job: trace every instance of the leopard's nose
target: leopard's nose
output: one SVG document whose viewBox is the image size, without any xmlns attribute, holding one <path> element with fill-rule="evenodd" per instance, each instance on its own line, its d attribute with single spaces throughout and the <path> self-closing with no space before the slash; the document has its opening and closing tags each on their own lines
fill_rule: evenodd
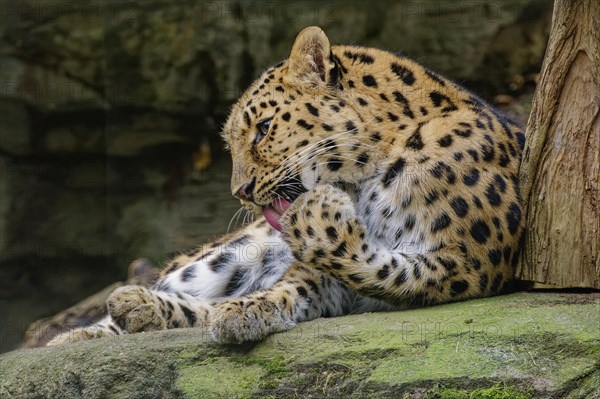
<svg viewBox="0 0 600 399">
<path fill-rule="evenodd" d="M 256 180 L 254 179 L 253 178 L 252 182 L 242 184 L 239 189 L 235 192 L 234 196 L 242 200 L 253 202 L 253 191 L 255 184 Z"/>
</svg>

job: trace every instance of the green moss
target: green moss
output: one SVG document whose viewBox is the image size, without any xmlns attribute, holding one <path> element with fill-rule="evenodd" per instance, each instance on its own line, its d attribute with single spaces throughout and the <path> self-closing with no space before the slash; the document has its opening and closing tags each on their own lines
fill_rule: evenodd
<svg viewBox="0 0 600 399">
<path fill-rule="evenodd" d="M 282 356 L 276 356 L 272 358 L 258 358 L 250 357 L 234 356 L 229 359 L 233 362 L 245 365 L 258 365 L 265 369 L 266 372 L 271 376 L 280 377 L 284 375 L 289 372 L 285 365 L 288 363 Z"/>
<path fill-rule="evenodd" d="M 469 391 L 465 390 L 448 389 L 444 388 L 440 389 L 435 389 L 427 393 L 426 398 L 429 399 L 530 399 L 534 397 L 532 392 L 528 390 L 522 390 L 509 386 L 499 384 L 489 388 L 482 388 Z"/>
<path fill-rule="evenodd" d="M 276 356 L 267 358 L 250 356 L 243 356 L 237 355 L 230 358 L 231 361 L 241 365 L 259 367 L 263 370 L 263 374 L 257 383 L 257 388 L 262 392 L 276 388 L 280 384 L 282 379 L 290 375 L 290 369 L 286 366 L 289 365 L 291 359 L 286 359 L 281 356 Z"/>
<path fill-rule="evenodd" d="M 594 365 L 599 359 L 597 323 L 590 323 L 588 314 L 598 307 L 596 299 L 579 306 L 569 305 L 569 295 L 558 295 L 553 297 L 550 307 L 538 296 L 517 295 L 514 301 L 505 302 L 506 297 L 497 297 L 481 300 L 440 306 L 428 309 L 426 318 L 423 309 L 404 312 L 397 336 L 381 345 L 398 345 L 398 356 L 390 357 L 377 366 L 369 378 L 372 382 L 391 383 L 400 381 L 407 383 L 423 380 L 443 380 L 468 375 L 481 378 L 500 376 L 507 378 L 524 375 L 556 381 L 566 381 Z M 377 323 L 378 328 L 391 328 L 383 323 Z M 468 324 L 463 323 L 465 316 L 473 321 Z M 449 309 L 455 313 L 448 314 Z"/>
<path fill-rule="evenodd" d="M 252 365 L 241 365 L 235 362 L 231 362 L 223 357 L 204 364 L 196 366 L 187 366 L 179 369 L 179 377 L 177 381 L 177 386 L 184 394 L 186 398 L 227 398 L 244 397 L 251 393 L 260 389 L 259 381 L 264 374 L 264 370 L 260 366 Z"/>
<path fill-rule="evenodd" d="M 596 398 L 600 398 L 600 363 L 598 363 L 596 369 L 584 376 L 579 376 L 563 386 L 560 393 L 565 399 Z M 559 398 L 559 395 L 555 396 Z"/>
<path fill-rule="evenodd" d="M 237 346 L 222 346 L 203 339 L 202 330 L 184 329 L 131 335 L 79 343 L 56 348 L 14 352 L 0 357 L 0 397 L 27 397 L 28 392 L 39 392 L 47 398 L 128 398 L 149 397 L 174 398 L 337 397 L 358 396 L 368 398 L 392 397 L 469 398 L 492 399 L 548 396 L 575 399 L 597 396 L 600 361 L 600 345 L 597 320 L 589 316 L 598 310 L 598 295 L 531 294 L 521 293 L 512 295 L 400 312 L 364 314 L 302 323 L 298 328 L 286 333 L 277 334 L 260 343 Z M 548 391 L 526 391 L 529 386 L 548 387 Z"/>
</svg>

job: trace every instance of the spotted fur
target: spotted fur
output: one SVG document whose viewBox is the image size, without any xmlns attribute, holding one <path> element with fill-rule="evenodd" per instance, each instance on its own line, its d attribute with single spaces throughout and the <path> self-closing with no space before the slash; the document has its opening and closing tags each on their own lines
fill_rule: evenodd
<svg viewBox="0 0 600 399">
<path fill-rule="evenodd" d="M 467 90 L 410 60 L 378 49 L 349 46 L 332 46 L 320 28 L 310 27 L 299 33 L 288 59 L 268 69 L 237 101 L 222 132 L 233 157 L 232 191 L 247 208 L 261 214 L 261 208 L 282 197 L 294 202 L 281 219 L 283 234 L 275 230 L 262 218 L 237 232 L 172 260 L 153 290 L 128 285 L 115 291 L 107 301 L 109 316 L 99 323 L 58 337 L 50 344 L 109 335 L 182 327 L 204 327 L 217 342 L 257 341 L 272 333 L 287 330 L 303 320 L 361 312 L 447 302 L 491 295 L 501 292 L 511 278 L 518 255 L 523 222 L 517 174 L 524 137 L 520 126 L 503 116 Z"/>
</svg>

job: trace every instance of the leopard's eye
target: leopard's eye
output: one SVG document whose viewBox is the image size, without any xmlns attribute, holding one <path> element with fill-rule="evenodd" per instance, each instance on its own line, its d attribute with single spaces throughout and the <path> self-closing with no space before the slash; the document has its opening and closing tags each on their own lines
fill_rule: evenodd
<svg viewBox="0 0 600 399">
<path fill-rule="evenodd" d="M 257 123 L 257 129 L 258 131 L 254 141 L 255 144 L 262 140 L 267 134 L 269 130 L 271 119 L 266 119 Z"/>
</svg>

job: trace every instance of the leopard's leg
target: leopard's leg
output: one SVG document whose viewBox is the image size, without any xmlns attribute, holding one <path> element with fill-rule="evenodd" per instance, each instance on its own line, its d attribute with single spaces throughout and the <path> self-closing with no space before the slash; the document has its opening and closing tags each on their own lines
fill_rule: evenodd
<svg viewBox="0 0 600 399">
<path fill-rule="evenodd" d="M 206 323 L 209 314 L 216 304 L 230 298 L 237 297 L 272 286 L 288 269 L 292 260 L 288 246 L 283 241 L 280 234 L 269 226 L 264 220 L 260 220 L 212 244 L 202 246 L 192 251 L 174 258 L 166 268 L 156 285 L 151 289 L 138 286 L 119 287 L 106 301 L 110 316 L 93 325 L 73 330 L 55 337 L 48 345 L 55 345 L 75 341 L 142 331 L 147 331 L 181 327 L 193 327 Z"/>
<path fill-rule="evenodd" d="M 217 303 L 216 301 L 200 300 L 182 292 L 165 292 L 134 285 L 119 287 L 107 299 L 108 316 L 98 322 L 86 327 L 77 328 L 57 336 L 49 342 L 47 346 L 54 346 L 71 342 L 148 331 L 162 330 L 171 328 L 190 327 L 205 325 L 211 311 Z"/>
<path fill-rule="evenodd" d="M 357 216 L 354 204 L 346 193 L 331 186 L 323 185 L 301 196 L 283 217 L 282 222 L 285 231 L 300 233 L 285 236 L 295 258 L 307 266 L 321 271 L 348 285 L 351 289 L 363 295 L 383 300 L 389 303 L 403 307 L 407 305 L 439 303 L 477 296 L 485 289 L 487 281 L 481 282 L 477 273 L 469 267 L 459 246 L 423 242 L 411 254 L 389 247 L 385 243 L 370 236 L 363 223 Z"/>
<path fill-rule="evenodd" d="M 187 294 L 197 299 L 206 299 L 238 297 L 254 291 L 270 287 L 279 280 L 289 267 L 293 260 L 288 246 L 283 240 L 280 233 L 273 229 L 262 217 L 261 219 L 232 234 L 214 243 L 202 246 L 196 250 L 172 260 L 163 275 L 156 284 L 155 289 L 159 291 L 170 293 L 179 292 Z"/>
<path fill-rule="evenodd" d="M 307 214 L 322 215 L 323 211 L 331 211 L 332 218 L 342 220 L 344 215 L 336 216 L 335 208 L 343 204 L 336 199 L 340 193 L 347 197 L 345 192 L 320 193 L 334 201 L 332 205 L 325 205 L 326 209 L 318 202 L 313 202 L 314 209 L 310 212 L 293 211 L 303 206 L 302 201 L 308 202 L 308 193 L 298 199 L 299 205 L 294 204 L 282 219 L 283 230 L 290 233 L 284 235 L 284 239 L 292 243 L 294 263 L 282 279 L 271 288 L 218 304 L 211 313 L 210 318 L 211 334 L 216 341 L 226 343 L 235 343 L 260 340 L 273 333 L 288 330 L 300 322 L 324 316 L 339 316 L 351 313 L 394 309 L 397 305 L 386 302 L 366 291 L 361 294 L 349 286 L 354 282 L 333 275 L 327 272 L 326 268 L 319 269 L 316 265 L 324 261 L 334 269 L 338 266 L 337 259 L 345 254 L 344 248 L 329 247 L 330 252 L 326 254 L 320 247 L 325 240 L 329 240 L 327 233 L 329 225 L 317 220 L 312 221 L 313 225 L 302 225 L 302 231 L 297 230 L 300 212 L 307 218 Z M 302 242 L 301 237 L 310 236 L 315 239 L 309 243 Z M 320 238 L 315 235 L 318 230 L 323 233 Z"/>
<path fill-rule="evenodd" d="M 111 317 L 121 328 L 129 333 L 167 328 L 209 326 L 213 336 L 218 342 L 238 342 L 258 340 L 274 332 L 286 330 L 300 322 L 323 316 L 336 316 L 349 313 L 359 308 L 363 310 L 375 310 L 384 307 L 381 302 L 360 296 L 348 289 L 343 283 L 320 272 L 296 263 L 282 276 L 292 262 L 291 251 L 279 233 L 260 221 L 252 228 L 228 238 L 224 243 L 217 243 L 192 256 L 198 256 L 186 265 L 170 270 L 157 284 L 157 290 L 152 291 L 138 287 L 121 287 L 109 299 L 108 304 Z"/>
<path fill-rule="evenodd" d="M 300 322 L 311 320 L 321 317 L 340 316 L 354 312 L 375 311 L 393 308 L 378 300 L 359 295 L 340 281 L 314 269 L 295 262 L 282 279 L 271 288 L 253 293 L 240 298 L 229 300 L 217 305 L 212 312 L 209 326 L 213 340 L 223 343 L 237 343 L 260 340 L 273 333 L 289 330 Z"/>
<path fill-rule="evenodd" d="M 124 333 L 113 321 L 109 316 L 107 316 L 91 325 L 85 327 L 75 328 L 69 331 L 60 334 L 56 336 L 47 343 L 46 346 L 55 346 L 78 341 L 87 340 L 98 338 L 116 336 Z"/>
</svg>

